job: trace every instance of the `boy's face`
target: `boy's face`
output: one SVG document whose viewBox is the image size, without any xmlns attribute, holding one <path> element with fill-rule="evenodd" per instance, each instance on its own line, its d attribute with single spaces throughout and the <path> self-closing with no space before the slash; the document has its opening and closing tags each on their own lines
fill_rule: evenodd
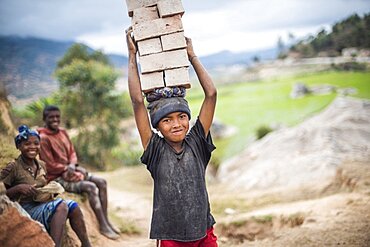
<svg viewBox="0 0 370 247">
<path fill-rule="evenodd" d="M 36 136 L 29 136 L 27 140 L 23 140 L 20 144 L 18 148 L 21 152 L 22 154 L 25 158 L 34 159 L 39 154 L 40 148 L 40 142 L 38 137 Z"/>
<path fill-rule="evenodd" d="M 45 123 L 47 128 L 51 130 L 56 131 L 59 129 L 60 121 L 60 111 L 54 110 L 56 111 L 49 111 L 46 116 L 44 120 Z"/>
<path fill-rule="evenodd" d="M 189 129 L 189 118 L 187 114 L 183 112 L 176 112 L 169 114 L 160 120 L 157 128 L 162 134 L 167 141 L 174 143 L 178 143 L 183 141 Z"/>
</svg>

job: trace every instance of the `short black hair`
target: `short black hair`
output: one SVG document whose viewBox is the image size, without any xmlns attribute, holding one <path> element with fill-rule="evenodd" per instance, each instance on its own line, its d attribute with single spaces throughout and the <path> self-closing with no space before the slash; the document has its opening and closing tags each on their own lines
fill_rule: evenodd
<svg viewBox="0 0 370 247">
<path fill-rule="evenodd" d="M 61 112 L 60 111 L 59 107 L 58 107 L 54 105 L 50 105 L 46 106 L 43 110 L 43 119 L 44 121 L 50 111 L 57 111 Z"/>
</svg>

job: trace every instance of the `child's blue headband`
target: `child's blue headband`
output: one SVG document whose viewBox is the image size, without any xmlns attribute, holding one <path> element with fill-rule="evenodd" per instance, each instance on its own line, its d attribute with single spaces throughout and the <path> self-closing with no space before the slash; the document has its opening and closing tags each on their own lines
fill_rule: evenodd
<svg viewBox="0 0 370 247">
<path fill-rule="evenodd" d="M 15 137 L 15 144 L 16 148 L 18 148 L 20 144 L 23 140 L 28 140 L 28 137 L 31 136 L 37 136 L 40 141 L 40 136 L 38 132 L 34 130 L 30 129 L 29 129 L 27 125 L 22 125 L 18 127 L 19 134 Z"/>
</svg>

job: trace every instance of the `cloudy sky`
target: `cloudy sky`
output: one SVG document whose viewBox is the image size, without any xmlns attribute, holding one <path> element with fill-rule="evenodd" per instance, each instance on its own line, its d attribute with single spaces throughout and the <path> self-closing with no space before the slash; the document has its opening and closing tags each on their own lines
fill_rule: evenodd
<svg viewBox="0 0 370 247">
<path fill-rule="evenodd" d="M 286 41 L 290 32 L 297 38 L 316 33 L 323 28 L 327 28 L 332 24 L 355 13 L 362 15 L 370 12 L 370 0 L 182 0 L 186 12 L 183 18 L 183 22 L 186 35 L 192 38 L 196 51 L 200 56 L 224 50 L 237 51 L 251 51 L 276 46 L 279 35 Z M 126 0 L 0 0 L 0 35 L 10 35 L 31 36 L 66 41 L 80 41 L 94 48 L 102 49 L 108 53 L 126 54 L 126 47 L 124 37 L 124 29 L 130 25 L 130 19 L 127 14 Z"/>
</svg>

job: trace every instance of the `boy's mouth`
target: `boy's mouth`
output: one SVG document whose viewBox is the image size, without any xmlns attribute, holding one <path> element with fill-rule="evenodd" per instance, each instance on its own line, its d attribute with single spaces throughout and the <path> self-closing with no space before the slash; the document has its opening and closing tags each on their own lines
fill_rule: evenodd
<svg viewBox="0 0 370 247">
<path fill-rule="evenodd" d="M 181 135 L 183 133 L 183 129 L 180 129 L 172 131 L 172 134 L 177 135 Z"/>
<path fill-rule="evenodd" d="M 52 122 L 51 125 L 54 129 L 55 128 L 59 127 L 59 122 Z"/>
</svg>

